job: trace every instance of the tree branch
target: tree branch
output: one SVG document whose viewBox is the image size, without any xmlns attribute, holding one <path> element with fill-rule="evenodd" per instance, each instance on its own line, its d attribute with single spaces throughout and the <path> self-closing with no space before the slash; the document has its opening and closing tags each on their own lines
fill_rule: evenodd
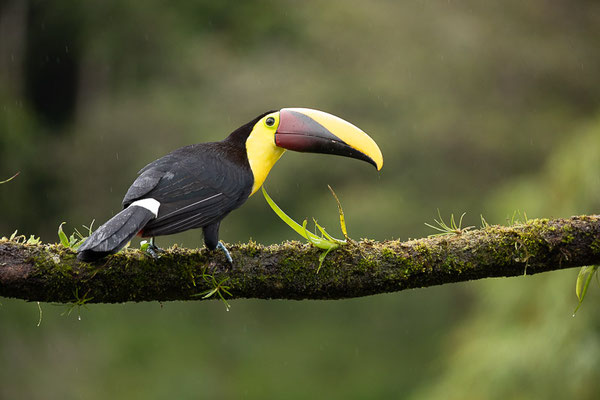
<svg viewBox="0 0 600 400">
<path fill-rule="evenodd" d="M 64 303 L 111 303 L 133 301 L 201 300 L 203 292 L 216 289 L 212 297 L 220 293 L 229 298 L 332 299 L 356 297 L 490 277 L 514 276 L 595 264 L 600 264 L 600 215 L 551 220 L 531 220 L 525 224 L 508 227 L 490 226 L 479 230 L 403 242 L 394 240 L 381 242 L 366 240 L 348 245 L 330 253 L 317 274 L 320 250 L 306 244 L 291 242 L 266 247 L 253 243 L 229 246 L 234 262 L 233 267 L 229 266 L 221 252 L 171 248 L 155 261 L 135 249 L 112 256 L 97 264 L 80 263 L 72 251 L 60 245 L 29 245 L 7 240 L 0 241 L 0 296 L 36 301 Z M 227 295 L 222 289 L 227 289 L 233 296 Z"/>
</svg>

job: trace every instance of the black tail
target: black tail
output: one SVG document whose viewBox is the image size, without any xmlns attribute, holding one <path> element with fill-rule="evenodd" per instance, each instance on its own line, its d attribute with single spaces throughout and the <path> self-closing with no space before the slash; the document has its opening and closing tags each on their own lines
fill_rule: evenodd
<svg viewBox="0 0 600 400">
<path fill-rule="evenodd" d="M 80 261 L 84 261 L 88 262 L 100 259 L 117 252 L 127 244 L 155 215 L 147 209 L 136 205 L 131 205 L 116 215 L 92 233 L 90 237 L 79 247 L 77 257 Z"/>
</svg>

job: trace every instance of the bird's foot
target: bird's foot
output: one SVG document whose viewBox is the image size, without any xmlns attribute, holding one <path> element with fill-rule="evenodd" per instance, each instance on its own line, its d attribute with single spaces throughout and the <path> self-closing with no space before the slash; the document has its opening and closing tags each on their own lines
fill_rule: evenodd
<svg viewBox="0 0 600 400">
<path fill-rule="evenodd" d="M 152 244 L 153 245 L 149 245 L 145 252 L 153 258 L 156 259 L 160 257 L 160 253 L 164 253 L 164 250 Z"/>
<path fill-rule="evenodd" d="M 222 250 L 224 252 L 227 259 L 230 265 L 233 265 L 233 261 L 231 256 L 228 250 L 220 240 L 217 245 L 217 248 Z"/>
<path fill-rule="evenodd" d="M 154 259 L 156 259 L 160 257 L 160 253 L 164 253 L 164 250 L 155 245 L 154 241 L 154 237 L 149 242 L 145 243 L 143 243 L 141 247 L 142 251 L 146 254 Z"/>
</svg>

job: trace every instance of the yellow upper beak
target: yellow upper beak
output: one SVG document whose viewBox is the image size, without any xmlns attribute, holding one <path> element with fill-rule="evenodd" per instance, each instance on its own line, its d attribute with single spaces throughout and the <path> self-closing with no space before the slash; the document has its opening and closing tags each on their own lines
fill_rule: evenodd
<svg viewBox="0 0 600 400">
<path fill-rule="evenodd" d="M 383 165 L 383 157 L 381 151 L 373 139 L 360 129 L 352 124 L 338 117 L 321 111 L 304 108 L 285 108 L 280 110 L 279 121 L 275 136 L 275 142 L 277 146 L 294 151 L 335 154 L 364 160 L 370 163 L 380 171 Z"/>
</svg>

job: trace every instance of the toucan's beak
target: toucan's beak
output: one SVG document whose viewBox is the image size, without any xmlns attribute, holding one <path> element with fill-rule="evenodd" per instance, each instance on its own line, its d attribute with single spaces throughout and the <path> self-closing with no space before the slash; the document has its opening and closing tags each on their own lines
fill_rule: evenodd
<svg viewBox="0 0 600 400">
<path fill-rule="evenodd" d="M 285 108 L 280 110 L 279 123 L 275 136 L 275 144 L 279 147 L 294 151 L 332 154 L 355 158 L 369 162 L 379 170 L 383 167 L 383 156 L 378 146 L 365 132 L 348 122 L 336 116 L 317 110 L 301 108 Z"/>
</svg>

